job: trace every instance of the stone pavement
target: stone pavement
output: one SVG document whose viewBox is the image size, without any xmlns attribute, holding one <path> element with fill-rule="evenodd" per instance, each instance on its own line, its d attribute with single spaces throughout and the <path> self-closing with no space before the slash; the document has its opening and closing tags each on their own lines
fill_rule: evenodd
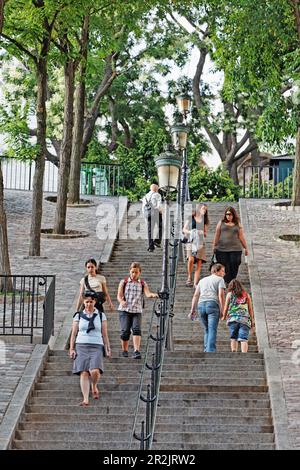
<svg viewBox="0 0 300 470">
<path fill-rule="evenodd" d="M 31 202 L 32 192 L 5 190 L 5 196 L 6 210 L 8 222 L 8 234 L 10 249 L 11 270 L 13 274 L 29 274 L 56 275 L 55 324 L 55 334 L 56 334 L 67 312 L 72 313 L 72 307 L 74 300 L 78 296 L 79 282 L 85 270 L 84 263 L 88 258 L 93 257 L 98 261 L 105 249 L 106 241 L 98 238 L 96 232 L 96 227 L 100 218 L 96 214 L 97 208 L 100 202 L 111 203 L 117 208 L 118 202 L 117 198 L 104 197 L 100 198 L 89 196 L 88 200 L 93 200 L 95 206 L 76 208 L 68 207 L 66 230 L 80 230 L 91 233 L 88 237 L 59 240 L 60 239 L 41 239 L 41 258 L 28 258 L 29 242 L 29 234 L 31 211 Z M 44 200 L 42 228 L 53 228 L 55 204 Z"/>
<path fill-rule="evenodd" d="M 117 210 L 118 198 L 88 196 L 88 200 L 93 200 L 95 206 L 76 208 L 70 207 L 67 211 L 67 229 L 80 230 L 91 233 L 88 237 L 62 240 L 56 239 L 41 239 L 41 258 L 28 257 L 32 192 L 5 190 L 5 202 L 8 225 L 8 233 L 12 274 L 27 274 L 56 275 L 55 322 L 55 335 L 58 333 L 65 317 L 73 314 L 78 293 L 79 282 L 85 270 L 84 265 L 87 258 L 94 257 L 97 261 L 106 253 L 108 244 L 106 240 L 101 240 L 97 237 L 96 228 L 100 218 L 96 213 L 99 203 L 112 203 Z M 0 360 L 0 422 L 18 384 L 31 356 L 34 346 L 29 344 L 13 343 L 13 338 L 1 336 L 1 349 L 5 350 L 5 362 Z M 55 204 L 44 200 L 42 228 L 53 228 Z"/>
<path fill-rule="evenodd" d="M 0 362 L 0 424 L 2 420 L 8 405 L 23 373 L 34 348 L 34 345 L 28 344 L 21 344 L 17 346 L 13 344 L 4 344 L 3 340 L 1 340 L 0 349 L 1 347 L 1 353 L 5 354 L 5 355 Z"/>
<path fill-rule="evenodd" d="M 300 323 L 299 319 L 300 305 L 300 249 L 294 242 L 283 242 L 277 237 L 284 234 L 300 234 L 300 213 L 291 211 L 278 211 L 271 208 L 274 202 L 267 200 L 244 200 L 242 204 L 242 215 L 248 226 L 247 237 L 252 246 L 253 254 L 253 262 L 257 269 L 260 283 L 267 328 L 267 332 L 270 348 L 276 349 L 280 360 L 282 379 L 288 418 L 289 439 L 294 448 L 300 449 Z"/>
</svg>

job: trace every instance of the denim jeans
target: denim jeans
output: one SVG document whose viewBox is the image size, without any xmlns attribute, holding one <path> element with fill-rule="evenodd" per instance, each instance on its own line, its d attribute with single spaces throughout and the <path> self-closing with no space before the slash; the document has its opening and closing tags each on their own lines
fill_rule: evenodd
<svg viewBox="0 0 300 470">
<path fill-rule="evenodd" d="M 217 302 L 213 300 L 203 301 L 198 304 L 198 309 L 199 317 L 204 327 L 204 352 L 216 352 L 216 343 L 217 329 L 219 321 L 220 315 L 220 311 L 219 306 Z"/>
</svg>

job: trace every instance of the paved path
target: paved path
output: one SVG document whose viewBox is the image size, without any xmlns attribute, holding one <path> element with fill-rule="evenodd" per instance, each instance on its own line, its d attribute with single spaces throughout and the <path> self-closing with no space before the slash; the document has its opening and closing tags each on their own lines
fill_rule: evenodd
<svg viewBox="0 0 300 470">
<path fill-rule="evenodd" d="M 288 417 L 288 426 L 290 433 L 290 440 L 295 448 L 300 448 L 300 323 L 299 319 L 300 305 L 300 249 L 294 243 L 281 241 L 278 237 L 283 234 L 300 234 L 300 212 L 278 211 L 271 208 L 272 202 L 261 200 L 247 200 L 246 205 L 249 230 L 248 236 L 252 241 L 252 245 L 254 257 L 254 263 L 257 267 L 260 280 L 267 326 L 268 335 L 270 347 L 276 349 L 279 355 Z"/>
<path fill-rule="evenodd" d="M 0 364 L 0 424 L 2 420 L 8 405 L 23 373 L 33 350 L 34 345 L 28 344 L 19 344 L 19 345 L 4 343 L 1 339 L 0 348 L 0 354 L 2 354 Z"/>
</svg>

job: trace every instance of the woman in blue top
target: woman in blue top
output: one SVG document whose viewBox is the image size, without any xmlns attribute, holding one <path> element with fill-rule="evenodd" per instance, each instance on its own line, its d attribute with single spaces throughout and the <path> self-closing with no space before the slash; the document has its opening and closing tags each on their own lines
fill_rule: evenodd
<svg viewBox="0 0 300 470">
<path fill-rule="evenodd" d="M 110 357 L 111 355 L 109 340 L 107 330 L 107 320 L 104 312 L 99 312 L 95 308 L 96 299 L 95 298 L 95 293 L 87 291 L 83 294 L 84 298 L 84 311 L 75 313 L 74 317 L 70 342 L 69 356 L 74 359 L 73 368 L 73 373 L 80 376 L 80 385 L 83 397 L 83 401 L 79 405 L 88 406 L 89 402 L 90 378 L 91 380 L 91 387 L 93 398 L 98 400 L 99 396 L 99 391 L 97 387 L 100 377 L 104 370 L 103 366 L 104 348 L 106 356 Z"/>
</svg>

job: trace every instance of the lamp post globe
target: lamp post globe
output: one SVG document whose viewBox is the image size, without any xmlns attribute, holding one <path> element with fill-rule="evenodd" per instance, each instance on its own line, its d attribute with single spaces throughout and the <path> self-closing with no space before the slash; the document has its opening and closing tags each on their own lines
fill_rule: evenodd
<svg viewBox="0 0 300 470">
<path fill-rule="evenodd" d="M 176 97 L 176 100 L 179 112 L 180 112 L 185 118 L 186 116 L 190 110 L 191 102 L 189 95 L 185 94 L 181 94 Z"/>
<path fill-rule="evenodd" d="M 154 158 L 157 169 L 158 174 L 159 186 L 162 191 L 166 193 L 177 191 L 179 173 L 182 163 L 182 159 L 181 155 L 170 150 L 170 146 L 166 146 L 165 151 L 159 155 Z"/>
<path fill-rule="evenodd" d="M 173 144 L 175 149 L 178 150 L 182 150 L 186 149 L 187 145 L 187 140 L 189 128 L 184 124 L 182 123 L 177 123 L 171 127 L 171 131 Z"/>
</svg>

